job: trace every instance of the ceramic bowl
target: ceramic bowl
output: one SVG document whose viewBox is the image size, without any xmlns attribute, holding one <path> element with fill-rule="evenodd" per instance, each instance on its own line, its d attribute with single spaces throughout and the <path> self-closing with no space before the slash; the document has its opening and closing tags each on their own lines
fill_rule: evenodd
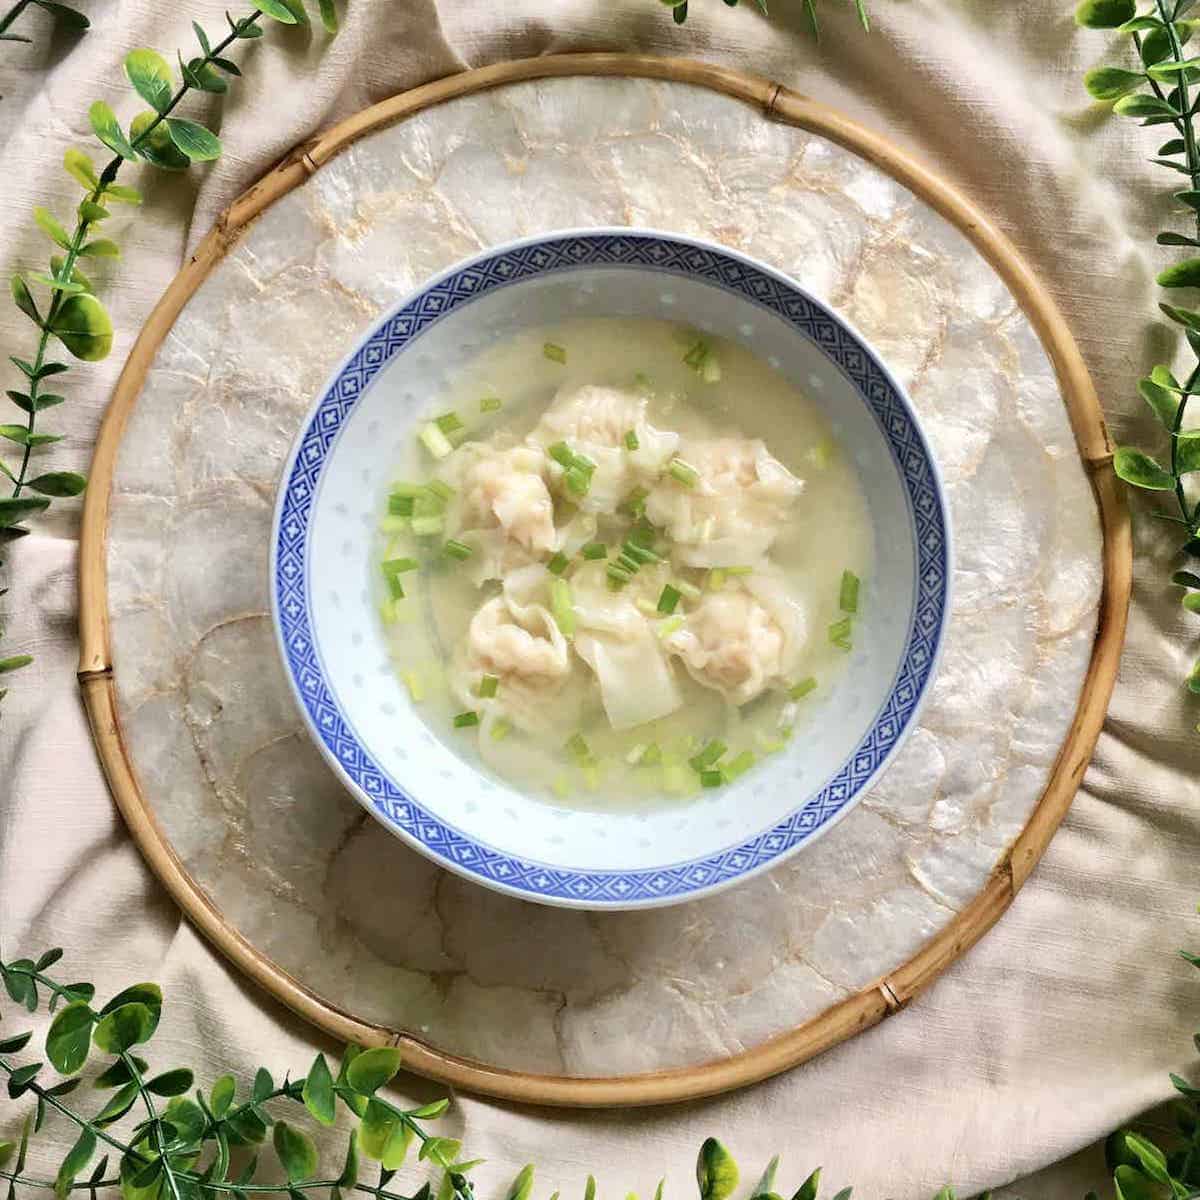
<svg viewBox="0 0 1200 1200">
<path fill-rule="evenodd" d="M 282 478 L 274 521 L 271 566 L 274 616 L 285 668 L 313 736 L 335 771 L 370 814 L 413 847 L 445 867 L 490 887 L 543 903 L 598 909 L 664 905 L 708 894 L 774 866 L 831 828 L 861 798 L 911 730 L 935 670 L 949 606 L 951 538 L 942 484 L 913 408 L 885 365 L 848 323 L 783 274 L 721 246 L 660 232 L 607 228 L 556 233 L 492 249 L 443 273 L 377 321 L 321 391 L 296 440 Z M 840 444 L 859 469 L 874 529 L 876 558 L 860 604 L 853 655 L 841 679 L 808 713 L 804 734 L 735 783 L 681 804 L 609 814 L 559 806 L 486 776 L 429 733 L 391 667 L 371 588 L 373 531 L 399 451 L 459 363 L 494 341 L 565 315 L 667 317 L 744 344 L 798 384 L 823 409 Z"/>
</svg>

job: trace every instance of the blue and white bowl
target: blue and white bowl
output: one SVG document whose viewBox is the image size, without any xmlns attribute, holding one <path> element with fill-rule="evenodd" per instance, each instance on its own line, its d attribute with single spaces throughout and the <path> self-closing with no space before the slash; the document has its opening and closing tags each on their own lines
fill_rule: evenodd
<svg viewBox="0 0 1200 1200">
<path fill-rule="evenodd" d="M 433 861 L 482 884 L 530 900 L 592 910 L 671 904 L 706 895 L 776 865 L 834 826 L 861 798 L 910 732 L 934 674 L 949 608 L 950 532 L 941 480 L 913 408 L 884 364 L 848 324 L 785 275 L 718 245 L 646 230 L 608 229 L 558 233 L 508 244 L 453 267 L 397 306 L 368 332 L 323 388 L 298 437 L 280 486 L 272 537 L 272 601 L 284 664 L 313 737 L 345 785 L 377 820 Z M 493 341 L 564 315 L 648 316 L 683 321 L 745 345 L 774 362 L 822 407 L 840 443 L 859 467 L 877 548 L 846 673 L 807 717 L 804 735 L 730 786 L 705 793 L 687 804 L 605 814 L 557 806 L 485 776 L 429 733 L 392 670 L 372 599 L 372 535 L 401 441 L 409 439 L 455 367 Z"/>
</svg>

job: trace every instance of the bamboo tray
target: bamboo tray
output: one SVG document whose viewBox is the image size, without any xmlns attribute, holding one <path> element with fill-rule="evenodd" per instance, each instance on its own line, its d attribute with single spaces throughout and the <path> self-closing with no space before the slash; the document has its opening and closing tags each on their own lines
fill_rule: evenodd
<svg viewBox="0 0 1200 1200">
<path fill-rule="evenodd" d="M 239 969 L 308 1020 L 339 1039 L 401 1046 L 413 1071 L 468 1089 L 510 1099 L 565 1105 L 645 1105 L 718 1093 L 787 1069 L 897 1012 L 995 924 L 1033 869 L 1066 811 L 1092 754 L 1114 682 L 1131 589 L 1131 537 L 1099 405 L 1078 350 L 1048 294 L 1007 241 L 967 200 L 919 163 L 835 111 L 772 82 L 687 60 L 589 53 L 511 62 L 447 78 L 376 104 L 300 147 L 231 205 L 160 300 L 131 352 L 102 425 L 83 517 L 80 686 L 113 795 L 146 859 L 191 920 Z M 995 797 L 975 814 L 951 757 L 964 735 L 949 694 L 923 720 L 925 752 L 941 754 L 943 772 L 926 796 L 921 767 L 891 768 L 876 798 L 795 863 L 807 872 L 831 871 L 828 910 L 858 942 L 823 975 L 810 963 L 821 913 L 792 867 L 744 889 L 658 917 L 554 915 L 455 882 L 344 813 L 335 783 L 313 772 L 274 692 L 278 667 L 259 658 L 266 575 L 223 580 L 220 556 L 184 558 L 213 524 L 225 520 L 253 559 L 284 449 L 311 394 L 354 330 L 395 296 L 476 244 L 502 240 L 488 222 L 557 219 L 558 226 L 617 223 L 596 208 L 611 201 L 627 223 L 664 224 L 676 192 L 688 196 L 678 221 L 799 273 L 827 271 L 829 292 L 894 363 L 919 341 L 924 355 L 897 366 L 952 462 L 985 473 L 1013 435 L 1002 423 L 971 466 L 940 369 L 963 338 L 982 356 L 997 338 L 995 387 L 1012 401 L 1036 471 L 1049 472 L 1064 521 L 1013 498 L 1013 518 L 1039 530 L 1041 556 L 1081 582 L 1085 603 L 1069 631 L 1043 629 L 1046 610 L 1015 596 L 1005 611 L 1037 634 L 1036 677 L 1012 702 L 1010 746 L 980 750 L 997 754 Z M 270 295 L 283 332 L 271 364 L 277 378 L 260 380 L 247 448 L 224 444 L 235 475 L 223 480 L 206 448 L 244 396 L 261 347 L 235 330 L 215 349 L 224 300 Z M 888 278 L 915 289 L 938 262 L 956 265 L 947 278 L 957 306 L 938 331 L 902 328 L 889 348 L 886 331 L 902 310 L 879 299 Z M 354 906 L 370 880 L 434 907 L 396 926 Z M 229 603 L 218 615 L 186 612 L 198 569 L 212 567 Z M 446 212 L 455 185 L 465 206 L 481 178 L 499 188 L 478 211 Z M 787 925 L 763 963 L 743 934 L 747 921 L 770 943 L 773 919 Z M 238 731 L 266 719 L 277 722 L 235 764 Z M 289 815 L 285 833 L 263 837 L 263 796 Z M 587 984 L 587 994 L 555 977 L 557 955 Z M 909 892 L 868 893 L 895 868 Z M 971 834 L 946 827 L 945 801 L 955 801 Z M 696 163 L 730 137 L 707 181 Z M 998 641 L 981 674 L 998 672 L 1005 649 Z M 314 863 L 309 852 L 325 838 L 334 857 Z M 505 950 L 515 984 L 486 953 Z M 172 464 L 161 495 L 147 480 Z M 777 260 L 801 246 L 808 266 Z M 721 991 L 704 972 L 738 977 Z M 808 223 L 775 230 L 783 213 Z M 421 940 L 436 923 L 441 945 Z M 746 233 L 756 212 L 772 217 Z"/>
</svg>

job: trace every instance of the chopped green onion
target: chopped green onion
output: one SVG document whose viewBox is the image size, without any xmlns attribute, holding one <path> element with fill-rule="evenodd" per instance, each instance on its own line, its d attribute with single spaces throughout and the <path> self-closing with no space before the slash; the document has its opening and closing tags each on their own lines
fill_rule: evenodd
<svg viewBox="0 0 1200 1200">
<path fill-rule="evenodd" d="M 402 678 L 409 690 L 412 700 L 417 703 L 422 702 L 425 697 L 425 693 L 421 678 L 416 671 L 407 671 L 403 673 Z"/>
<path fill-rule="evenodd" d="M 662 639 L 667 637 L 683 628 L 686 622 L 682 615 L 677 615 L 663 620 L 658 624 L 656 632 L 658 637 Z"/>
<path fill-rule="evenodd" d="M 652 548 L 658 531 L 642 515 L 634 527 L 629 532 L 627 540 L 635 545 L 648 549 Z"/>
<path fill-rule="evenodd" d="M 584 454 L 578 453 L 573 453 L 573 465 L 590 477 L 597 468 L 597 463 Z"/>
<path fill-rule="evenodd" d="M 436 498 L 441 501 L 443 505 L 454 496 L 454 489 L 442 480 L 438 479 L 434 479 L 425 485 L 425 492 L 429 495 Z"/>
<path fill-rule="evenodd" d="M 428 516 L 414 516 L 412 520 L 412 530 L 415 535 L 421 537 L 431 536 L 441 533 L 444 527 L 444 521 L 441 515 L 430 515 Z"/>
<path fill-rule="evenodd" d="M 567 354 L 565 348 L 554 343 L 546 342 L 543 346 L 543 353 L 546 358 L 560 364 L 565 364 L 567 360 Z"/>
<path fill-rule="evenodd" d="M 456 715 L 453 719 L 453 726 L 456 728 L 467 728 L 476 726 L 480 724 L 480 718 L 478 712 L 471 710 Z"/>
<path fill-rule="evenodd" d="M 450 411 L 436 418 L 434 423 L 441 432 L 448 437 L 462 430 L 465 426 L 456 412 Z"/>
<path fill-rule="evenodd" d="M 392 578 L 400 574 L 419 569 L 419 563 L 416 559 L 409 557 L 403 557 L 382 562 L 382 570 L 385 578 Z"/>
<path fill-rule="evenodd" d="M 721 377 L 721 370 L 719 361 L 715 353 L 709 348 L 704 357 L 700 370 L 703 381 L 711 384 L 719 381 Z"/>
<path fill-rule="evenodd" d="M 565 749 L 571 757 L 581 762 L 591 760 L 592 756 L 589 745 L 581 732 L 576 732 L 565 742 Z"/>
<path fill-rule="evenodd" d="M 564 468 L 568 469 L 574 465 L 574 455 L 565 441 L 560 441 L 547 448 L 547 454 Z"/>
<path fill-rule="evenodd" d="M 721 786 L 726 780 L 722 770 L 704 770 L 700 772 L 700 780 L 703 787 L 708 788 L 713 788 Z"/>
<path fill-rule="evenodd" d="M 382 599 L 379 603 L 379 612 L 381 620 L 385 626 L 390 626 L 396 624 L 398 619 L 397 605 L 394 600 L 389 597 Z"/>
<path fill-rule="evenodd" d="M 617 592 L 624 588 L 629 582 L 628 577 L 613 574 L 610 570 L 607 580 L 608 589 L 613 592 Z"/>
<path fill-rule="evenodd" d="M 507 720 L 503 718 L 499 718 L 492 724 L 490 734 L 492 740 L 497 741 L 503 740 L 508 736 L 512 729 L 511 723 Z"/>
<path fill-rule="evenodd" d="M 388 497 L 388 514 L 395 516 L 413 516 L 414 500 L 413 496 L 392 494 Z"/>
<path fill-rule="evenodd" d="M 560 799 L 565 799 L 569 796 L 570 792 L 568 781 L 564 775 L 559 775 L 552 781 L 551 788 L 555 795 Z"/>
<path fill-rule="evenodd" d="M 640 443 L 635 429 L 629 429 L 624 436 L 624 443 L 626 448 L 632 452 L 639 449 Z"/>
<path fill-rule="evenodd" d="M 576 627 L 576 619 L 574 611 L 570 586 L 566 581 L 560 578 L 556 578 L 551 585 L 551 612 L 560 630 L 565 637 L 569 638 L 574 635 Z"/>
<path fill-rule="evenodd" d="M 750 566 L 746 565 L 740 565 L 738 566 L 731 566 L 724 569 L 727 576 L 731 577 L 744 576 L 748 576 L 752 574 L 754 569 Z"/>
<path fill-rule="evenodd" d="M 657 612 L 667 615 L 673 614 L 681 597 L 680 591 L 670 584 L 666 584 L 663 589 L 657 603 Z"/>
<path fill-rule="evenodd" d="M 659 745 L 655 742 L 651 742 L 645 748 L 637 761 L 637 765 L 647 767 L 658 765 L 662 760 L 662 751 Z"/>
<path fill-rule="evenodd" d="M 700 588 L 689 582 L 682 580 L 675 580 L 672 585 L 682 596 L 694 600 L 699 598 L 702 594 Z"/>
<path fill-rule="evenodd" d="M 844 651 L 848 652 L 853 649 L 853 643 L 849 637 L 834 639 L 832 644 Z"/>
<path fill-rule="evenodd" d="M 389 594 L 392 600 L 397 600 L 405 598 L 405 592 L 401 581 L 398 575 L 390 575 L 386 577 Z"/>
<path fill-rule="evenodd" d="M 573 465 L 566 469 L 565 480 L 568 490 L 578 496 L 586 495 L 590 488 L 591 477 L 589 472 L 577 465 Z"/>
<path fill-rule="evenodd" d="M 830 438 L 824 438 L 813 446 L 807 453 L 807 457 L 812 464 L 819 469 L 826 469 L 832 461 L 834 450 L 834 444 Z"/>
<path fill-rule="evenodd" d="M 644 615 L 652 617 L 657 616 L 657 610 L 654 604 L 644 597 L 638 597 L 635 602 L 636 606 Z"/>
<path fill-rule="evenodd" d="M 395 515 L 389 515 L 382 518 L 379 523 L 379 530 L 386 534 L 393 534 L 403 532 L 410 528 L 410 523 L 407 517 Z"/>
<path fill-rule="evenodd" d="M 626 755 L 626 762 L 630 765 L 636 765 L 640 763 L 641 759 L 647 748 L 646 743 L 639 743 L 632 748 Z"/>
<path fill-rule="evenodd" d="M 681 459 L 673 458 L 668 466 L 668 473 L 678 482 L 685 487 L 694 488 L 700 479 L 699 472 L 692 466 Z"/>
<path fill-rule="evenodd" d="M 818 685 L 816 677 L 810 676 L 800 680 L 788 689 L 788 695 L 793 700 L 798 700 L 803 698 L 816 689 Z"/>
<path fill-rule="evenodd" d="M 471 557 L 473 553 L 472 547 L 460 541 L 453 539 L 449 539 L 445 544 L 443 548 L 445 555 L 459 561 L 463 561 Z"/>
<path fill-rule="evenodd" d="M 556 552 L 546 564 L 548 571 L 555 575 L 561 575 L 565 570 L 569 564 L 569 560 L 566 555 L 561 552 Z"/>
<path fill-rule="evenodd" d="M 496 696 L 499 685 L 499 680 L 497 676 L 485 674 L 481 678 L 478 687 L 478 695 L 482 698 L 492 698 Z"/>
<path fill-rule="evenodd" d="M 391 488 L 391 494 L 395 495 L 415 497 L 420 494 L 426 489 L 426 485 L 401 481 L 393 484 Z"/>
<path fill-rule="evenodd" d="M 742 751 L 729 762 L 723 769 L 727 779 L 732 781 L 754 765 L 755 759 L 753 752 L 747 749 Z"/>
<path fill-rule="evenodd" d="M 848 570 L 844 570 L 841 579 L 839 597 L 839 607 L 844 613 L 855 614 L 858 609 L 858 603 L 860 580 L 854 573 Z"/>
<path fill-rule="evenodd" d="M 581 556 L 586 560 L 598 560 L 607 558 L 608 548 L 603 542 L 591 542 L 582 546 L 580 550 Z"/>
<path fill-rule="evenodd" d="M 620 509 L 635 517 L 641 517 L 645 510 L 645 502 L 650 493 L 646 488 L 640 486 L 634 488 L 620 505 Z"/>
<path fill-rule="evenodd" d="M 663 784 L 664 790 L 670 793 L 684 793 L 689 789 L 690 779 L 685 769 L 679 765 L 664 766 L 663 775 Z"/>
<path fill-rule="evenodd" d="M 639 564 L 656 563 L 663 561 L 662 557 L 647 546 L 637 544 L 631 539 L 627 539 L 622 548 L 622 553 L 631 558 Z"/>
<path fill-rule="evenodd" d="M 707 342 L 702 338 L 690 344 L 688 351 L 683 356 L 683 363 L 698 371 L 702 367 L 704 359 L 708 351 Z"/>
<path fill-rule="evenodd" d="M 702 771 L 715 765 L 726 752 L 727 748 L 726 744 L 718 739 L 713 739 L 703 749 L 688 761 L 695 771 Z"/>
<path fill-rule="evenodd" d="M 831 642 L 836 645 L 849 639 L 852 628 L 852 622 L 850 617 L 845 617 L 829 625 L 828 634 Z"/>
<path fill-rule="evenodd" d="M 709 571 L 707 582 L 708 589 L 711 591 L 718 591 L 722 590 L 726 583 L 727 571 L 722 568 L 714 568 Z"/>
<path fill-rule="evenodd" d="M 618 557 L 614 565 L 623 569 L 632 577 L 640 568 L 640 563 L 623 550 Z"/>
<path fill-rule="evenodd" d="M 453 451 L 453 447 L 446 435 L 435 423 L 430 423 L 424 427 L 419 435 L 419 439 L 431 455 L 436 459 L 440 460 L 446 458 Z"/>
<path fill-rule="evenodd" d="M 760 731 L 756 731 L 755 739 L 761 749 L 766 753 L 774 753 L 784 749 L 791 734 L 791 729 L 782 730 L 780 738 L 771 738 Z"/>
<path fill-rule="evenodd" d="M 480 409 L 481 413 L 488 413 L 498 411 L 502 408 L 503 402 L 499 397 L 485 397 L 480 400 Z"/>
<path fill-rule="evenodd" d="M 640 390 L 644 392 L 649 392 L 653 390 L 653 382 L 649 375 L 639 371 L 634 374 L 634 385 Z"/>
<path fill-rule="evenodd" d="M 597 764 L 593 761 L 586 764 L 582 764 L 580 768 L 584 783 L 588 790 L 595 792 L 599 789 L 600 783 L 600 772 Z"/>
</svg>

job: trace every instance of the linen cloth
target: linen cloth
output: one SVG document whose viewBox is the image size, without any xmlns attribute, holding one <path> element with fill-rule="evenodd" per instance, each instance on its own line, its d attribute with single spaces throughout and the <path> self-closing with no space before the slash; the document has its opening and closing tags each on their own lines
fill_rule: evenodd
<svg viewBox="0 0 1200 1200">
<path fill-rule="evenodd" d="M 539 1188 L 581 1189 L 589 1169 L 601 1177 L 603 1195 L 650 1188 L 665 1173 L 669 1195 L 686 1195 L 698 1142 L 719 1134 L 751 1175 L 776 1151 L 784 1153 L 784 1187 L 820 1162 L 834 1188 L 853 1181 L 860 1196 L 925 1197 L 952 1179 L 962 1195 L 1011 1180 L 1069 1155 L 1170 1094 L 1167 1071 L 1189 1071 L 1200 987 L 1174 950 L 1191 939 L 1200 816 L 1195 769 L 1200 711 L 1178 684 L 1196 650 L 1195 627 L 1179 608 L 1161 530 L 1141 520 L 1129 643 L 1108 722 L 1076 803 L 1040 866 L 999 926 L 906 1012 L 790 1074 L 725 1098 L 653 1111 L 554 1113 L 463 1097 L 443 1123 L 489 1163 L 479 1171 L 480 1194 L 492 1194 L 525 1160 L 539 1163 Z M 215 166 L 173 178 L 142 171 L 147 205 L 110 223 L 126 260 L 97 269 L 118 333 L 112 358 L 64 377 L 69 403 L 47 415 L 46 426 L 68 435 L 48 456 L 58 468 L 86 470 L 98 420 L 125 355 L 154 302 L 221 208 L 293 146 L 334 120 L 395 92 L 463 68 L 534 54 L 575 50 L 632 50 L 699 57 L 765 75 L 842 108 L 930 162 L 974 197 L 1016 241 L 1054 293 L 1087 357 L 1117 439 L 1152 436 L 1133 383 L 1174 345 L 1154 319 L 1155 230 L 1169 213 L 1165 172 L 1145 163 L 1160 139 L 1088 102 L 1079 76 L 1107 54 L 1108 36 L 1076 30 L 1067 5 L 1023 0 L 1001 6 L 938 0 L 872 0 L 873 33 L 859 31 L 849 5 L 822 3 L 822 41 L 807 35 L 800 0 L 780 0 L 769 21 L 752 9 L 696 0 L 682 29 L 655 0 L 350 0 L 339 38 L 276 27 L 239 54 L 247 73 L 226 98 L 198 97 L 189 112 L 217 124 L 227 152 Z M 7 647 L 37 654 L 36 666 L 12 678 L 0 731 L 0 940 L 8 957 L 63 944 L 72 977 L 94 977 L 103 993 L 140 979 L 159 979 L 169 998 L 154 1062 L 194 1064 L 203 1083 L 231 1067 L 305 1070 L 315 1048 L 335 1049 L 235 973 L 191 931 L 142 862 L 111 805 L 88 734 L 74 679 L 77 505 L 63 501 L 10 554 Z M 57 166 L 67 145 L 88 143 L 87 105 L 103 97 L 126 119 L 136 110 L 119 68 L 129 48 L 188 46 L 190 17 L 219 30 L 225 0 L 81 0 L 95 26 L 84 38 L 53 34 L 46 14 L 31 9 L 13 29 L 35 36 L 32 47 L 0 42 L 0 267 L 42 267 L 47 246 L 29 216 L 35 202 L 68 216 L 79 191 Z M 1094 1150 L 1015 1189 L 1027 1197 L 1068 1195 L 1100 1165 Z M 0 348 L 25 355 L 33 328 L 10 306 L 0 306 Z M 438 1089 L 405 1079 L 416 1096 Z"/>
</svg>

